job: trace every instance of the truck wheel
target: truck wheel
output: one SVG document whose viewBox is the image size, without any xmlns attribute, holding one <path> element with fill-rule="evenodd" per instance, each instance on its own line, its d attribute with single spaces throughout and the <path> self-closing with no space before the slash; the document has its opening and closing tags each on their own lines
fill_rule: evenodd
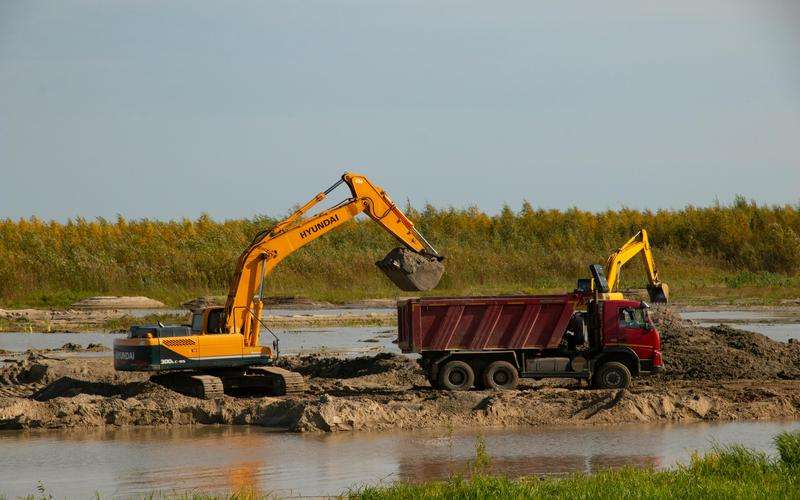
<svg viewBox="0 0 800 500">
<path fill-rule="evenodd" d="M 484 371 L 482 376 L 483 384 L 487 389 L 506 390 L 514 389 L 517 385 L 519 380 L 519 375 L 516 368 L 510 363 L 506 361 L 495 361 L 488 366 Z"/>
<path fill-rule="evenodd" d="M 592 381 L 595 388 L 602 389 L 624 389 L 629 387 L 631 383 L 631 374 L 628 368 L 623 364 L 619 362 L 609 362 L 602 365 L 593 376 Z"/>
<path fill-rule="evenodd" d="M 444 367 L 440 369 L 438 379 L 439 387 L 449 390 L 468 390 L 473 386 L 475 377 L 472 368 L 466 363 L 462 361 L 453 360 L 444 365 Z"/>
</svg>

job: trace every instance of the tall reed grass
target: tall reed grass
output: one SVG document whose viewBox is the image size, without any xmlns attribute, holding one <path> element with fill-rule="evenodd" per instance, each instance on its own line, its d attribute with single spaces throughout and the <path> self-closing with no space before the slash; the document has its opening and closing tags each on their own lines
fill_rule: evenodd
<svg viewBox="0 0 800 500">
<path fill-rule="evenodd" d="M 536 209 L 526 202 L 517 210 L 506 207 L 498 215 L 489 215 L 474 207 L 465 209 L 405 208 L 409 217 L 446 258 L 446 274 L 436 293 L 489 293 L 554 289 L 571 286 L 576 278 L 586 275 L 588 263 L 603 262 L 609 253 L 642 227 L 649 230 L 664 281 L 685 287 L 716 286 L 725 288 L 797 286 L 800 256 L 800 205 L 764 206 L 738 198 L 732 204 L 657 211 L 625 209 L 599 212 Z M 216 221 L 205 215 L 195 220 L 164 221 L 142 220 L 73 219 L 63 223 L 36 219 L 0 220 L 0 302 L 7 304 L 59 305 L 91 294 L 143 294 L 172 301 L 197 295 L 225 293 L 237 256 L 256 232 L 275 223 L 275 218 L 260 216 L 248 219 Z M 308 245 L 279 265 L 266 287 L 272 295 L 300 295 L 333 300 L 397 295 L 397 291 L 372 265 L 396 244 L 392 238 L 369 220 L 358 220 Z M 642 284 L 643 275 L 632 265 L 623 278 L 624 285 Z"/>
</svg>

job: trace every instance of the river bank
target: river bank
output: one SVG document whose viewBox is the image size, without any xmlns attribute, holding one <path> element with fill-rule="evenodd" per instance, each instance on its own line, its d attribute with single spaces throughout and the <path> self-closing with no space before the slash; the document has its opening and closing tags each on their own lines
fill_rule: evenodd
<svg viewBox="0 0 800 500">
<path fill-rule="evenodd" d="M 6 309 L 0 309 L 0 333 L 11 332 L 77 333 L 90 332 L 124 333 L 134 324 L 189 324 L 190 309 L 223 303 L 223 297 L 198 298 L 183 304 L 183 309 Z M 340 304 L 290 297 L 271 299 L 267 304 L 264 319 L 268 326 L 278 328 L 327 327 L 392 326 L 396 325 L 396 299 L 373 299 Z M 794 300 L 786 300 L 767 304 L 736 305 L 727 303 L 697 304 L 674 304 L 672 310 L 686 314 L 687 318 L 698 312 L 702 314 L 697 318 L 711 321 L 715 319 L 715 312 L 721 313 L 730 311 L 750 313 L 739 319 L 724 314 L 716 315 L 730 324 L 775 323 L 800 323 L 800 305 Z M 759 318 L 759 313 L 763 313 L 765 317 Z"/>
</svg>

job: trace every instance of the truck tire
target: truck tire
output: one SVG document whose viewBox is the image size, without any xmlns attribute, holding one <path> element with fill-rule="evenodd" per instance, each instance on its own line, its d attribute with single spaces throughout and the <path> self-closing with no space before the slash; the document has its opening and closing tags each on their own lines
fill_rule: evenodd
<svg viewBox="0 0 800 500">
<path fill-rule="evenodd" d="M 592 381 L 595 388 L 600 389 L 624 389 L 630 386 L 632 378 L 630 371 L 623 363 L 611 361 L 602 365 L 592 377 Z"/>
<path fill-rule="evenodd" d="M 482 376 L 483 386 L 488 389 L 501 390 L 510 390 L 516 388 L 519 380 L 519 375 L 515 366 L 506 361 L 495 361 L 488 366 L 483 372 Z"/>
<path fill-rule="evenodd" d="M 439 387 L 444 389 L 456 391 L 459 390 L 468 390 L 473 386 L 475 379 L 474 372 L 470 366 L 466 362 L 454 360 L 445 364 L 439 371 L 438 382 Z"/>
</svg>

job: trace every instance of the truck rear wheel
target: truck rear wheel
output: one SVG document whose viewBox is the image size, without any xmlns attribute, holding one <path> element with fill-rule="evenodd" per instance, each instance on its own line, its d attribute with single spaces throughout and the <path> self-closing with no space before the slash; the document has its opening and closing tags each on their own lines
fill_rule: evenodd
<svg viewBox="0 0 800 500">
<path fill-rule="evenodd" d="M 509 390 L 513 389 L 517 386 L 519 379 L 519 375 L 516 368 L 510 363 L 506 361 L 495 361 L 488 366 L 484 371 L 482 376 L 483 384 L 487 389 L 504 390 Z"/>
<path fill-rule="evenodd" d="M 593 376 L 592 381 L 595 388 L 602 389 L 624 389 L 630 386 L 632 377 L 629 369 L 623 363 L 617 362 L 607 362 L 601 366 Z"/>
<path fill-rule="evenodd" d="M 439 387 L 449 390 L 469 390 L 473 385 L 475 380 L 474 371 L 466 362 L 454 360 L 447 363 L 440 369 L 438 379 Z"/>
</svg>

